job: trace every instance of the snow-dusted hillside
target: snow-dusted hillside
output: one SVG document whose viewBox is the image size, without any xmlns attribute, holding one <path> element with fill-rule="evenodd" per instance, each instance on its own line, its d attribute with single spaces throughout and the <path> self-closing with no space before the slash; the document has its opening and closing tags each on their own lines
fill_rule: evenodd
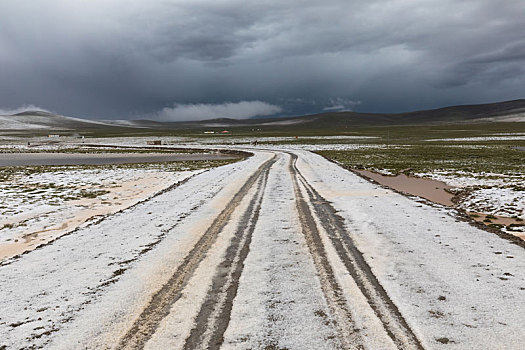
<svg viewBox="0 0 525 350">
<path fill-rule="evenodd" d="M 0 130 L 67 130 L 84 127 L 109 126 L 111 124 L 103 122 L 63 116 L 41 111 L 26 111 L 26 112 L 10 115 L 0 115 Z"/>
</svg>

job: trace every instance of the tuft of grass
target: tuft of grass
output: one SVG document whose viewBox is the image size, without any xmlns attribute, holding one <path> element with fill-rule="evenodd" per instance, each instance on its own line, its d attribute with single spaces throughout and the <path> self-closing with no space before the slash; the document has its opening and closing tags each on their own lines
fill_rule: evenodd
<svg viewBox="0 0 525 350">
<path fill-rule="evenodd" d="M 505 225 L 492 223 L 487 226 L 498 229 L 501 229 L 505 227 Z"/>
<path fill-rule="evenodd" d="M 109 193 L 111 191 L 103 190 L 81 190 L 78 195 L 79 198 L 92 198 L 90 199 L 96 198 L 105 194 Z"/>
</svg>

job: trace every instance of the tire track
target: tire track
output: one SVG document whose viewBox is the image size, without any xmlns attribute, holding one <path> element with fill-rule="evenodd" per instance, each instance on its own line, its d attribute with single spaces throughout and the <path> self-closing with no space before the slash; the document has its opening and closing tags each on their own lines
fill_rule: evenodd
<svg viewBox="0 0 525 350">
<path fill-rule="evenodd" d="M 297 174 L 294 155 L 293 154 L 289 164 L 289 169 L 292 179 L 296 201 L 296 205 L 305 238 L 319 276 L 321 287 L 334 321 L 341 344 L 344 349 L 364 349 L 363 343 L 358 330 L 355 328 L 351 312 L 348 307 L 344 294 L 336 279 L 333 269 L 328 260 L 326 252 L 316 223 L 310 208 L 301 191 Z"/>
<path fill-rule="evenodd" d="M 267 173 L 269 169 L 276 161 L 276 155 L 269 160 L 263 163 L 248 179 L 212 223 L 193 248 L 184 259 L 165 285 L 154 294 L 148 304 L 141 313 L 130 328 L 120 340 L 116 348 L 119 349 L 138 349 L 143 348 L 145 344 L 155 332 L 160 323 L 169 313 L 171 307 L 181 296 L 182 291 L 198 266 L 222 230 L 228 223 L 233 213 L 250 190 L 262 176 Z"/>
<path fill-rule="evenodd" d="M 233 302 L 237 294 L 240 277 L 244 268 L 244 262 L 248 254 L 253 233 L 257 223 L 270 168 L 268 166 L 259 178 L 257 190 L 240 220 L 229 247 L 227 249 L 223 261 L 219 264 L 210 289 L 195 321 L 193 328 L 185 342 L 184 349 L 219 349 L 224 340 L 224 334 L 229 324 Z"/>
<path fill-rule="evenodd" d="M 290 170 L 294 179 L 294 187 L 298 187 L 298 181 L 302 184 L 307 193 L 316 215 L 324 228 L 338 255 L 378 318 L 382 322 L 384 329 L 399 349 L 423 349 L 422 345 L 409 326 L 397 307 L 391 300 L 365 260 L 362 254 L 355 245 L 351 237 L 347 234 L 344 224 L 344 220 L 338 215 L 336 211 L 306 180 L 296 167 L 297 155 L 289 153 L 291 155 Z M 324 248 L 315 253 L 325 254 Z M 322 254 L 321 259 L 327 261 L 326 256 Z M 303 198 L 299 200 L 305 203 Z M 299 196 L 302 196 L 299 189 Z M 319 237 L 319 244 L 322 244 Z"/>
</svg>

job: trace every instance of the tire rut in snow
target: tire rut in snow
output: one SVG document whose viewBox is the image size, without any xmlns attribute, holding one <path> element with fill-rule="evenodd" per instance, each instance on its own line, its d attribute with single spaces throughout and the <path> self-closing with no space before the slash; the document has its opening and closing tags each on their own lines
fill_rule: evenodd
<svg viewBox="0 0 525 350">
<path fill-rule="evenodd" d="M 296 204 L 299 217 L 302 226 L 302 230 L 319 276 L 321 287 L 334 321 L 339 339 L 344 349 L 363 349 L 361 336 L 355 326 L 342 289 L 336 279 L 333 269 L 328 260 L 321 236 L 309 206 L 302 193 L 299 186 L 299 181 L 296 168 L 294 154 L 289 164 L 289 170 L 291 174 L 296 200 Z"/>
<path fill-rule="evenodd" d="M 172 305 L 181 297 L 182 291 L 210 248 L 216 240 L 219 234 L 228 223 L 233 213 L 250 190 L 261 176 L 266 173 L 276 160 L 275 157 L 265 162 L 252 174 L 217 217 L 184 259 L 165 285 L 158 290 L 152 297 L 148 304 L 135 321 L 131 327 L 120 340 L 116 349 L 141 349 L 154 333 L 162 320 L 168 315 Z"/>
<path fill-rule="evenodd" d="M 315 212 L 341 260 L 371 307 L 383 325 L 384 329 L 399 349 L 423 349 L 422 345 L 409 326 L 397 307 L 388 296 L 386 292 L 373 273 L 370 267 L 346 231 L 343 220 L 336 211 L 306 180 L 296 167 L 297 155 L 291 154 L 290 170 L 294 177 L 294 181 L 300 181 L 306 190 Z"/>
<path fill-rule="evenodd" d="M 204 302 L 196 318 L 194 326 L 185 342 L 184 349 L 219 349 L 224 340 L 224 334 L 229 324 L 233 302 L 237 294 L 240 279 L 244 266 L 244 262 L 249 252 L 252 236 L 258 219 L 264 192 L 267 182 L 270 168 L 268 166 L 259 178 L 257 190 L 240 220 L 231 242 L 227 249 L 223 261 L 219 264 L 210 289 L 207 294 Z"/>
</svg>

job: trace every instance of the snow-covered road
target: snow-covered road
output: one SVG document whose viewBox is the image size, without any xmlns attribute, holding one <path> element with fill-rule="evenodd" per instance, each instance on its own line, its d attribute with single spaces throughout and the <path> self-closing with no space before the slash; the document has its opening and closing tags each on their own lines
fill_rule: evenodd
<svg viewBox="0 0 525 350">
<path fill-rule="evenodd" d="M 174 189 L 92 225 L 78 230 L 36 250 L 0 264 L 0 349 L 38 348 L 61 349 L 351 349 L 520 349 L 525 343 L 525 307 L 522 302 L 525 295 L 525 249 L 457 218 L 453 210 L 411 199 L 371 183 L 308 151 L 260 150 L 246 160 L 200 173 Z"/>
</svg>

